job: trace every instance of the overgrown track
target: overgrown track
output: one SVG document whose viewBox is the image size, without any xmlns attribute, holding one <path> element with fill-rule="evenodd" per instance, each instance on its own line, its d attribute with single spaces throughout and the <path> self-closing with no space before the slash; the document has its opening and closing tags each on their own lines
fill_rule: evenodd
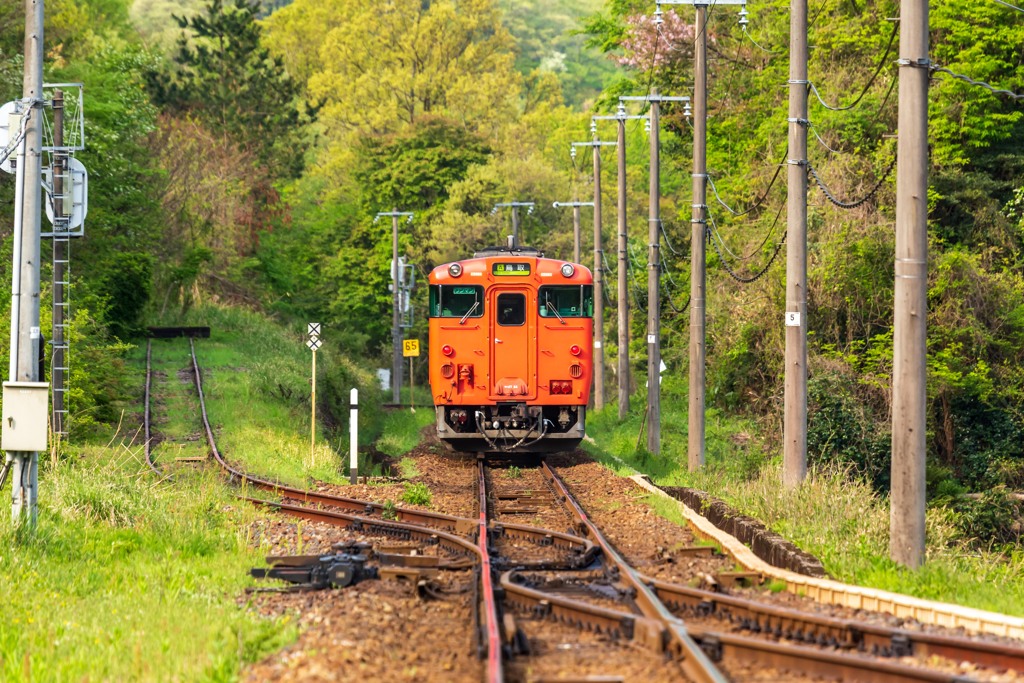
<svg viewBox="0 0 1024 683">
<path fill-rule="evenodd" d="M 649 649 L 674 656 L 692 681 L 727 681 L 713 664 L 782 668 L 808 675 L 872 681 L 967 681 L 961 674 L 929 669 L 928 658 L 934 656 L 1000 669 L 1024 670 L 1024 648 L 950 636 L 929 634 L 777 607 L 753 600 L 653 579 L 637 571 L 610 545 L 565 484 L 545 462 L 540 471 L 573 521 L 570 533 L 488 519 L 488 501 L 510 500 L 510 496 L 489 496 L 483 461 L 478 465 L 478 520 L 398 507 L 386 510 L 395 519 L 385 519 L 385 505 L 288 487 L 247 474 L 228 464 L 218 449 L 209 422 L 194 344 L 190 339 L 192 371 L 210 452 L 233 480 L 307 505 L 251 500 L 291 515 L 381 536 L 436 546 L 448 556 L 472 559 L 477 568 L 481 600 L 481 652 L 487 656 L 487 681 L 503 681 L 502 636 L 509 642 L 509 623 L 501 624 L 490 568 L 516 566 L 499 577 L 499 592 L 507 606 L 645 644 Z M 590 569 L 602 561 L 605 572 L 629 585 L 627 591 L 640 613 L 594 605 L 550 592 L 524 572 L 546 570 L 566 572 Z M 494 544 L 512 539 L 561 550 L 563 557 L 557 560 L 512 559 L 489 553 Z M 146 412 L 147 462 L 164 477 L 149 455 L 150 352 L 147 348 Z M 914 667 L 891 661 L 893 657 L 913 657 Z M 727 626 L 732 633 L 708 627 L 716 621 Z M 524 504 L 522 495 L 506 511 Z M 738 635 L 736 631 L 751 633 L 755 637 Z"/>
</svg>

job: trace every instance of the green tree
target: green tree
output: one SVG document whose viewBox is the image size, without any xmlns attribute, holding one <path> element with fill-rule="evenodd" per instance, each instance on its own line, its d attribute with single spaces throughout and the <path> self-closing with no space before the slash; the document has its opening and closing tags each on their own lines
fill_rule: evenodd
<svg viewBox="0 0 1024 683">
<path fill-rule="evenodd" d="M 502 25 L 492 0 L 444 0 L 424 3 L 419 0 L 398 0 L 384 4 L 363 0 L 355 4 L 347 21 L 328 32 L 320 50 L 321 71 L 313 74 L 309 82 L 309 94 L 324 102 L 323 121 L 341 134 L 357 133 L 361 135 L 395 132 L 427 115 L 444 115 L 486 135 L 514 115 L 518 105 L 519 79 L 513 68 L 512 38 Z"/>
<path fill-rule="evenodd" d="M 222 0 L 210 0 L 203 13 L 189 17 L 176 17 L 179 26 L 187 32 L 180 37 L 174 59 L 177 69 L 172 75 L 152 74 L 149 83 L 157 102 L 179 113 L 188 112 L 218 130 L 230 134 L 237 143 L 254 151 L 261 162 L 275 170 L 296 174 L 302 167 L 302 150 L 297 101 L 299 88 L 286 72 L 281 59 L 273 56 L 260 42 L 262 29 L 256 20 L 260 9 L 259 4 L 248 0 L 234 0 L 229 6 Z"/>
</svg>

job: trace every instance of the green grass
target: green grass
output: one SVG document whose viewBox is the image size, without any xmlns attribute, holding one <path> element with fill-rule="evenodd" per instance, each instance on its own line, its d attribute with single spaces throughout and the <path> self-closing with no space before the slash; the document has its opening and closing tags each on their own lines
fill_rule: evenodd
<svg viewBox="0 0 1024 683">
<path fill-rule="evenodd" d="M 588 433 L 597 443 L 583 445 L 593 456 L 620 474 L 630 474 L 629 467 L 649 475 L 658 485 L 695 487 L 723 499 L 740 512 L 756 518 L 803 549 L 819 557 L 828 572 L 840 581 L 946 602 L 1024 617 L 1024 551 L 1018 550 L 1008 554 L 983 552 L 968 548 L 967 540 L 958 536 L 948 510 L 929 507 L 927 519 L 927 563 L 915 572 L 890 561 L 888 548 L 889 502 L 875 495 L 868 485 L 841 471 L 811 471 L 803 485 L 792 491 L 782 486 L 781 457 L 759 443 L 759 426 L 751 420 L 731 418 L 709 408 L 705 425 L 705 467 L 695 473 L 688 472 L 686 400 L 662 401 L 662 454 L 647 453 L 643 436 L 637 448 L 644 398 L 634 396 L 633 409 L 625 422 L 618 422 L 616 405 L 588 416 Z"/>
<path fill-rule="evenodd" d="M 390 456 L 396 457 L 408 452 L 421 441 L 421 433 L 424 427 L 434 423 L 434 412 L 431 405 L 424 408 L 417 408 L 414 414 L 408 409 L 396 409 L 387 411 L 383 417 L 382 435 L 376 442 L 377 449 Z M 417 475 L 407 475 L 403 473 L 405 477 Z"/>
<path fill-rule="evenodd" d="M 0 515 L 0 596 L 7 617 L 0 621 L 0 679 L 7 681 L 152 680 L 233 681 L 241 667 L 294 640 L 296 632 L 286 621 L 262 618 L 236 600 L 251 582 L 247 570 L 262 563 L 262 556 L 250 548 L 245 532 L 256 513 L 238 502 L 218 477 L 200 471 L 173 484 L 158 483 L 144 464 L 139 446 L 90 447 L 54 468 L 44 465 L 40 478 L 42 493 L 37 532 L 12 527 L 9 515 Z"/>
<path fill-rule="evenodd" d="M 145 340 L 129 354 L 131 396 L 118 434 L 87 445 L 73 432 L 70 451 L 58 464 L 41 467 L 39 525 L 33 534 L 12 527 L 8 515 L 0 515 L 0 597 L 7 616 L 0 621 L 0 681 L 232 681 L 244 666 L 294 641 L 298 632 L 288 618 L 260 618 L 245 602 L 243 589 L 254 584 L 247 570 L 263 564 L 263 552 L 253 548 L 248 533 L 259 513 L 236 499 L 237 492 L 213 466 L 174 466 L 175 481 L 161 481 L 144 465 L 139 406 L 144 382 Z M 223 455 L 247 470 L 295 484 L 316 480 L 347 481 L 348 390 L 360 388 L 360 444 L 371 444 L 381 428 L 380 393 L 374 375 L 330 348 L 330 331 L 325 331 L 325 350 L 318 354 L 318 406 L 338 405 L 334 419 L 318 410 L 315 466 L 310 468 L 310 355 L 299 331 L 284 330 L 258 315 L 238 310 L 202 307 L 180 320 L 163 320 L 160 324 L 210 325 L 213 337 L 196 342 L 211 422 Z M 154 453 L 163 466 L 184 453 L 205 454 L 206 444 L 196 396 L 189 382 L 180 380 L 177 372 L 189 368 L 187 339 L 154 342 L 152 359 L 167 381 L 154 388 L 161 397 L 157 428 L 170 440 Z"/>
</svg>

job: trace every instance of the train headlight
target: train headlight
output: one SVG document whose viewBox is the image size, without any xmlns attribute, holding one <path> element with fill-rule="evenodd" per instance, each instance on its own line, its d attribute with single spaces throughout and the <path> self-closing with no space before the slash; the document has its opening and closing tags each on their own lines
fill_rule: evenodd
<svg viewBox="0 0 1024 683">
<path fill-rule="evenodd" d="M 444 344 L 441 349 L 442 354 L 448 357 L 454 356 L 455 351 L 452 345 Z"/>
<path fill-rule="evenodd" d="M 448 271 L 451 276 L 456 278 L 461 276 L 463 271 L 463 267 L 458 263 L 453 263 L 448 266 Z"/>
<path fill-rule="evenodd" d="M 569 349 L 570 353 L 574 356 L 579 356 L 582 352 L 582 348 L 578 345 L 574 344 Z"/>
<path fill-rule="evenodd" d="M 561 273 L 564 277 L 568 278 L 572 277 L 575 271 L 575 267 L 570 263 L 566 263 L 561 266 Z"/>
</svg>

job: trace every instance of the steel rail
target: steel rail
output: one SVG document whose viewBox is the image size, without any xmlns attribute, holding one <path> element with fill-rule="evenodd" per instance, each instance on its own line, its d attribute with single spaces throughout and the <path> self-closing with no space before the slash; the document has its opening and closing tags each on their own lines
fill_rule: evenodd
<svg viewBox="0 0 1024 683">
<path fill-rule="evenodd" d="M 957 674 L 883 661 L 876 657 L 834 652 L 800 645 L 782 644 L 762 639 L 708 631 L 690 626 L 687 632 L 714 661 L 744 662 L 750 665 L 774 667 L 822 677 L 831 680 L 858 680 L 876 683 L 968 683 L 974 679 Z M 617 638 L 628 639 L 655 652 L 663 652 L 665 625 L 656 619 L 586 603 L 555 595 L 524 585 L 516 570 L 502 574 L 501 585 L 507 603 L 525 612 Z"/>
<path fill-rule="evenodd" d="M 414 539 L 427 543 L 437 543 L 442 547 L 457 554 L 475 553 L 481 572 L 482 591 L 486 612 L 487 650 L 487 683 L 503 683 L 502 650 L 493 588 L 490 577 L 490 567 L 487 544 L 486 507 L 481 513 L 479 547 L 459 536 L 416 523 L 391 521 L 326 510 L 320 510 L 282 503 L 243 498 L 251 503 L 271 507 L 297 517 L 403 539 Z M 254 478 L 229 466 L 217 447 L 207 413 L 200 372 L 195 353 L 194 342 L 190 337 L 190 351 L 202 418 L 210 450 L 220 465 L 240 481 L 243 486 L 247 483 L 280 492 L 285 488 L 267 481 Z M 342 504 L 359 506 L 365 512 L 384 507 L 351 499 L 341 499 Z M 291 488 L 292 495 L 302 495 L 308 502 L 319 497 L 324 502 L 325 497 Z M 458 526 L 458 518 L 450 517 L 449 521 Z M 412 516 L 423 514 L 404 511 Z"/>
<path fill-rule="evenodd" d="M 648 577 L 641 578 L 656 591 L 659 598 L 676 611 L 689 611 L 700 617 L 711 617 L 739 623 L 741 629 L 772 634 L 776 637 L 827 646 L 850 649 L 881 656 L 912 656 L 925 659 L 932 656 L 942 657 L 954 662 L 969 661 L 980 666 L 993 669 L 1011 669 L 1024 673 L 1024 647 L 914 631 L 767 605 L 757 601 L 671 583 Z"/>
<path fill-rule="evenodd" d="M 576 520 L 581 531 L 597 543 L 620 575 L 635 592 L 635 601 L 644 616 L 655 619 L 666 626 L 669 642 L 665 644 L 671 653 L 682 660 L 681 665 L 684 671 L 690 678 L 699 683 L 724 683 L 728 681 L 688 633 L 682 620 L 672 614 L 668 608 L 641 579 L 640 575 L 603 536 L 571 494 L 566 486 L 546 462 L 541 461 L 541 470 L 551 484 L 558 492 L 564 504 Z"/>
<path fill-rule="evenodd" d="M 478 544 L 481 555 L 480 575 L 485 615 L 485 624 L 487 636 L 487 672 L 488 680 L 497 683 L 503 683 L 502 646 L 498 624 L 499 619 L 492 576 L 491 558 L 489 548 L 489 530 L 487 510 L 487 489 L 485 479 L 484 458 L 479 458 L 477 462 L 478 478 Z"/>
</svg>

